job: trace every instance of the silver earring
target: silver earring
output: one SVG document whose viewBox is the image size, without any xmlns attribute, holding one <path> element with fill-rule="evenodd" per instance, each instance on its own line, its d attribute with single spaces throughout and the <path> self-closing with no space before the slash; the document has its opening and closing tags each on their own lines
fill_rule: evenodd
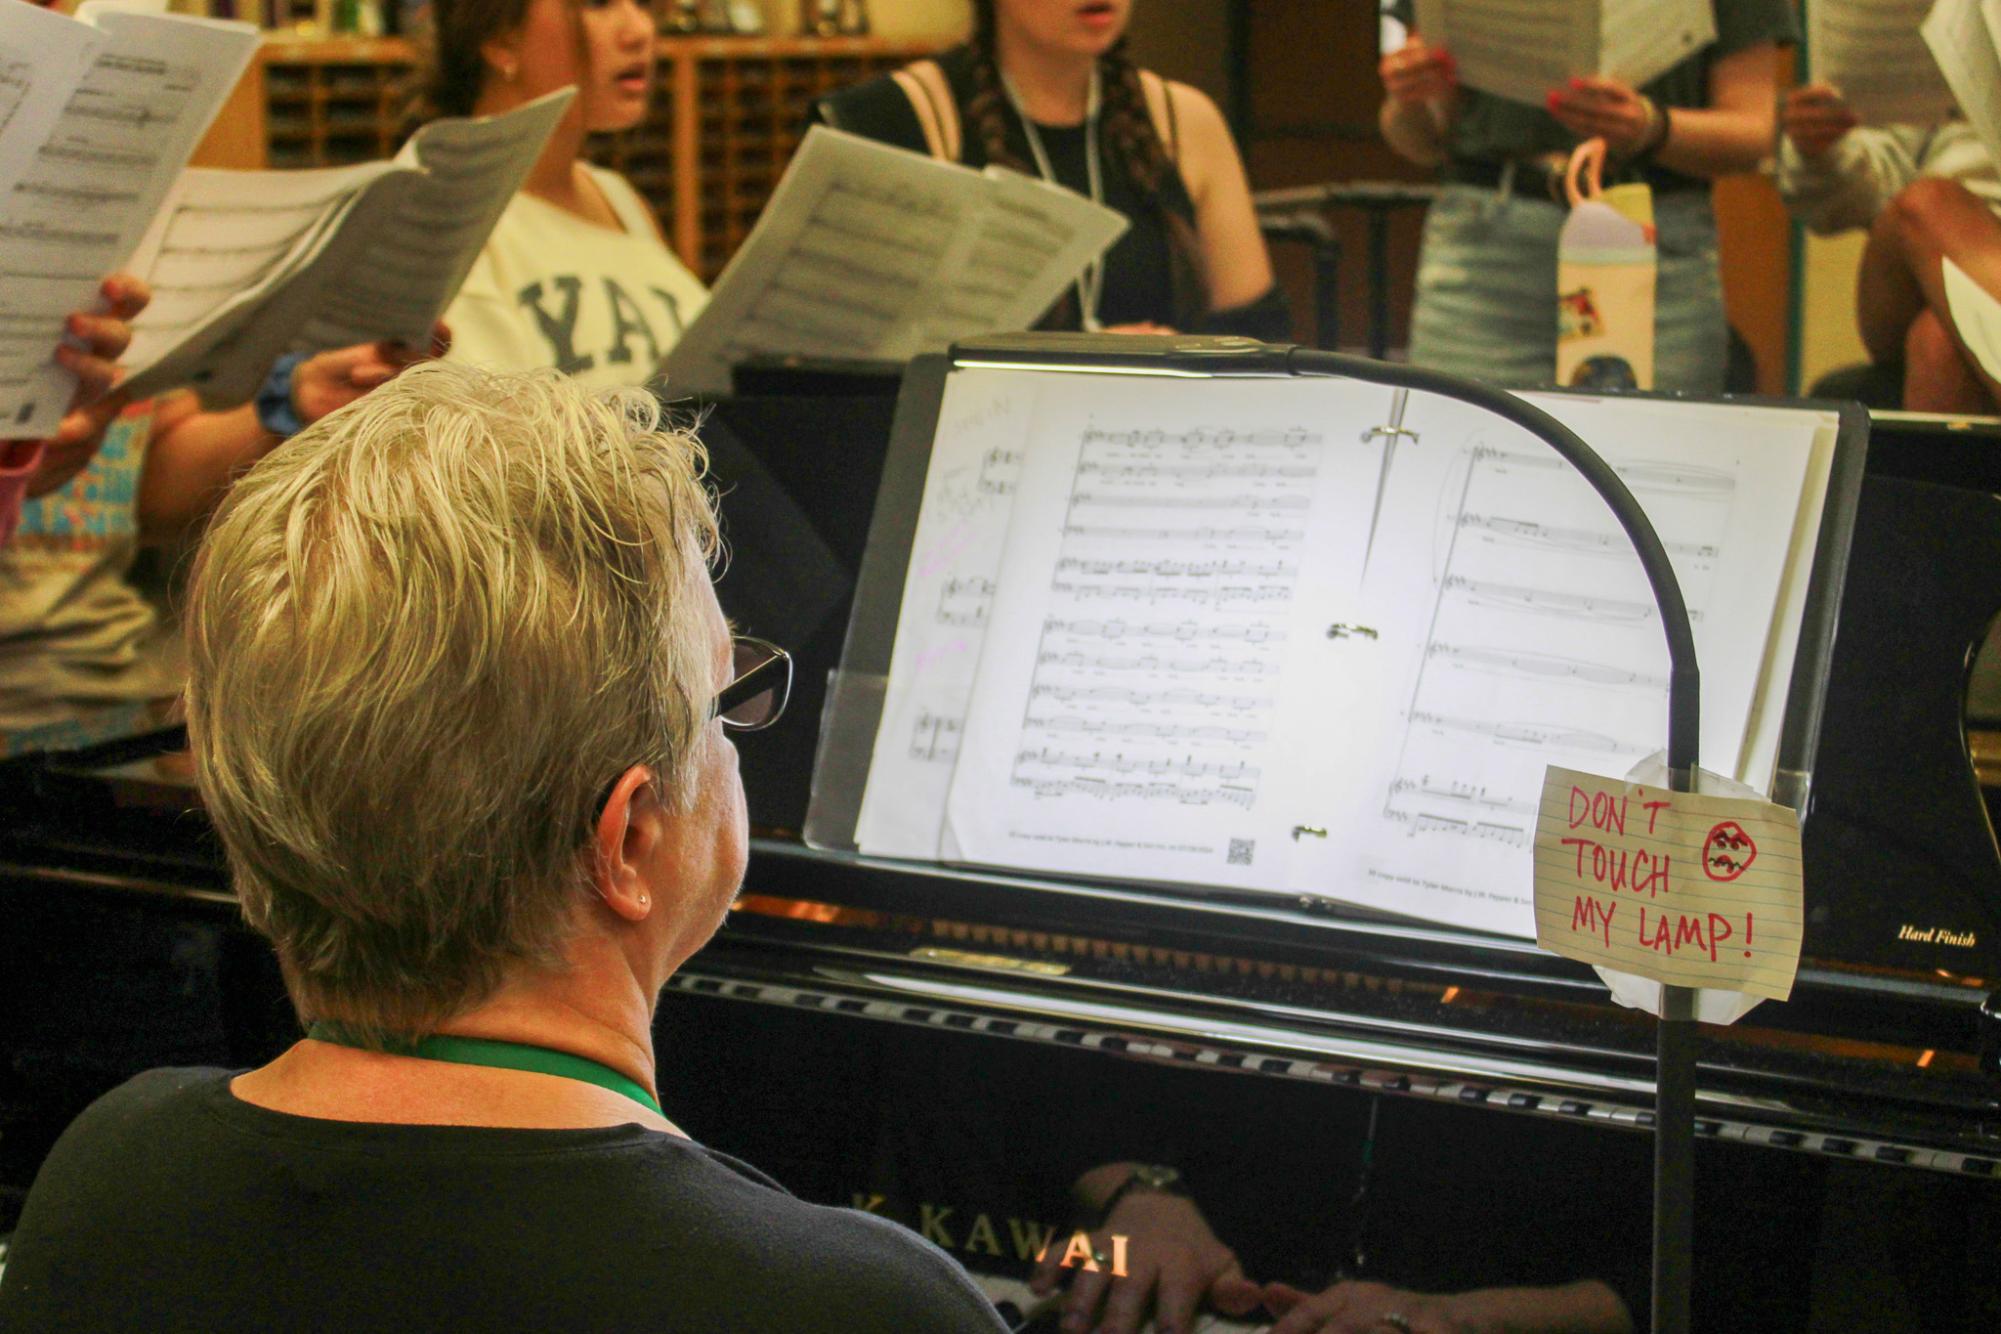
<svg viewBox="0 0 2001 1334">
<path fill-rule="evenodd" d="M 643 907 L 650 906 L 650 896 L 643 893 L 637 897 L 639 904 Z"/>
</svg>

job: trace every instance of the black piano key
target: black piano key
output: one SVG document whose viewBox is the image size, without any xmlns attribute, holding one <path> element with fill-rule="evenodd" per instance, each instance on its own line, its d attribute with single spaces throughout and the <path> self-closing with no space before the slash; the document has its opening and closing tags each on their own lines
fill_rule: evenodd
<svg viewBox="0 0 2001 1334">
<path fill-rule="evenodd" d="M 1962 1161 L 1960 1169 L 1963 1173 L 1987 1177 L 1995 1175 L 1997 1164 L 1993 1160 L 1969 1157 Z"/>
<path fill-rule="evenodd" d="M 947 1026 L 962 1029 L 972 1029 L 978 1022 L 975 1016 L 964 1014 L 949 1014 L 944 1021 Z"/>
<path fill-rule="evenodd" d="M 1824 1139 L 1821 1146 L 1823 1151 L 1830 1154 L 1853 1154 L 1858 1147 L 1855 1140 L 1841 1138 L 1829 1137 Z"/>
<path fill-rule="evenodd" d="M 993 1034 L 1004 1036 L 1011 1036 L 1017 1032 L 1019 1025 L 1017 1021 L 1002 1019 L 994 1019 L 987 1024 L 986 1031 Z"/>
<path fill-rule="evenodd" d="M 1724 1125 L 1721 1121 L 1699 1119 L 1694 1122 L 1694 1130 L 1696 1134 L 1711 1137 L 1720 1136 Z"/>
<path fill-rule="evenodd" d="M 1488 1100 L 1491 1091 L 1483 1088 L 1465 1087 L 1460 1090 L 1458 1095 L 1460 1100 L 1469 1103 L 1484 1103 Z"/>
<path fill-rule="evenodd" d="M 1099 1045 L 1102 1050 L 1117 1052 L 1124 1052 L 1130 1050 L 1130 1043 L 1125 1039 L 1113 1035 L 1103 1038 Z"/>
<path fill-rule="evenodd" d="M 1072 1045 L 1083 1045 L 1086 1035 L 1083 1031 L 1072 1029 L 1057 1029 L 1053 1035 L 1056 1041 Z"/>
<path fill-rule="evenodd" d="M 856 998 L 844 998 L 837 1001 L 835 1008 L 847 1013 L 863 1013 L 867 1007 L 867 1002 Z"/>
<path fill-rule="evenodd" d="M 1411 1085 L 1410 1079 L 1406 1076 L 1399 1075 L 1383 1082 L 1381 1086 L 1385 1091 L 1403 1092 L 1409 1090 Z"/>
<path fill-rule="evenodd" d="M 1222 1067 L 1241 1070 L 1247 1061 L 1243 1054 L 1232 1053 L 1220 1056 L 1216 1063 Z"/>
<path fill-rule="evenodd" d="M 1507 1096 L 1507 1106 L 1514 1109 L 1531 1110 L 1540 1106 L 1542 1100 L 1539 1096 L 1522 1093 L 1512 1093 Z"/>
<path fill-rule="evenodd" d="M 1768 1141 L 1772 1146 L 1786 1148 L 1797 1148 L 1803 1144 L 1805 1137 L 1803 1133 L 1789 1130 L 1775 1130 L 1770 1133 Z"/>
<path fill-rule="evenodd" d="M 1873 1156 L 1876 1161 L 1901 1164 L 1910 1162 L 1912 1156 L 1911 1151 L 1905 1148 L 1888 1145 L 1879 1145 L 1874 1152 Z"/>
<path fill-rule="evenodd" d="M 1558 1110 L 1559 1114 L 1571 1116 L 1588 1116 L 1590 1109 L 1590 1104 L 1578 1100 L 1566 1099 L 1559 1103 Z"/>
<path fill-rule="evenodd" d="M 1635 1123 L 1639 1128 L 1652 1129 L 1655 1125 L 1655 1114 L 1651 1111 L 1642 1111 L 1637 1115 Z"/>
<path fill-rule="evenodd" d="M 1271 1074 L 1285 1074 L 1290 1072 L 1291 1062 L 1283 1058 L 1269 1057 L 1260 1061 L 1257 1068 L 1261 1072 Z"/>
</svg>

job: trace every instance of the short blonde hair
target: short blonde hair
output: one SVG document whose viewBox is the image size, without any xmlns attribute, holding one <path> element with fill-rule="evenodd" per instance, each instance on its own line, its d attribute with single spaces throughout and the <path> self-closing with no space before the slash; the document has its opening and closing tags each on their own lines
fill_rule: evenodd
<svg viewBox="0 0 2001 1334">
<path fill-rule="evenodd" d="M 420 1035 L 492 994 L 519 965 L 554 967 L 590 884 L 589 836 L 601 795 L 632 764 L 650 765 L 685 812 L 715 684 L 714 620 L 702 595 L 717 536 L 702 447 L 690 432 L 663 428 L 658 403 L 640 389 L 596 395 L 553 371 L 508 375 L 428 362 L 302 432 L 241 477 L 214 516 L 196 561 L 187 612 L 189 724 L 201 794 L 224 843 L 247 920 L 273 941 L 302 1019 L 332 1019 L 365 1043 Z"/>
</svg>

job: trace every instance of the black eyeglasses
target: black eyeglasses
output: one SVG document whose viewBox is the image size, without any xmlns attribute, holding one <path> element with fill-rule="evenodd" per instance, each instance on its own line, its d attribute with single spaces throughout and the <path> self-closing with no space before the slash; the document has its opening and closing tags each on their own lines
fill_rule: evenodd
<svg viewBox="0 0 2001 1334">
<path fill-rule="evenodd" d="M 732 643 L 735 678 L 715 697 L 714 713 L 729 730 L 752 731 L 768 728 L 780 719 L 788 700 L 792 677 L 792 661 L 788 652 L 763 639 L 738 635 Z"/>
</svg>

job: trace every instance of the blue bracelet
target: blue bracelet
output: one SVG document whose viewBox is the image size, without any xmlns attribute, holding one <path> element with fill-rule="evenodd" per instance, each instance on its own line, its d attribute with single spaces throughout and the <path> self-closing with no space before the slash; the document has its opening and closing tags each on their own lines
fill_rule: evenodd
<svg viewBox="0 0 2001 1334">
<path fill-rule="evenodd" d="M 308 356 L 305 352 L 286 353 L 275 361 L 255 398 L 255 408 L 259 423 L 267 431 L 281 438 L 289 437 L 303 429 L 304 424 L 299 418 L 291 397 L 293 376 L 296 369 Z"/>
</svg>

